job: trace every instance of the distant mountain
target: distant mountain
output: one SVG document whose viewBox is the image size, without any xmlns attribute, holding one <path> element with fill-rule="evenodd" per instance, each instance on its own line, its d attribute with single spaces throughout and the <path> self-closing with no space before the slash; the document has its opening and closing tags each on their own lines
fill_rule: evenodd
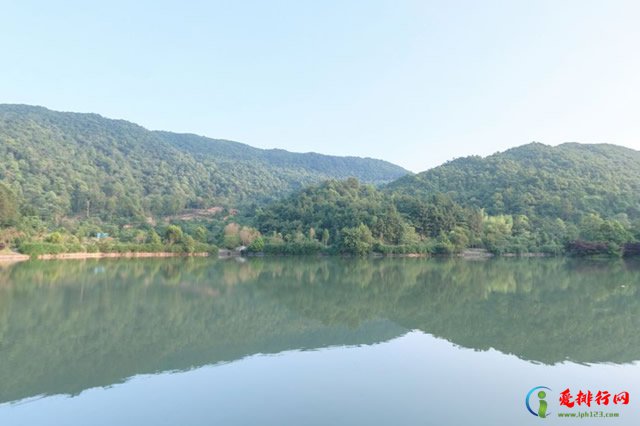
<svg viewBox="0 0 640 426">
<path fill-rule="evenodd" d="M 531 143 L 483 158 L 476 156 L 457 159 L 419 174 L 403 177 L 385 187 L 385 191 L 426 199 L 434 194 L 443 193 L 464 206 L 483 208 L 490 214 L 524 214 L 531 218 L 540 217 L 561 218 L 565 220 L 575 220 L 589 213 L 597 213 L 604 217 L 625 214 L 631 219 L 640 218 L 640 152 L 615 145 L 568 143 L 553 147 L 537 143 Z"/>
<path fill-rule="evenodd" d="M 0 105 L 0 182 L 13 192 L 23 212 L 49 218 L 90 214 L 108 219 L 168 215 L 177 213 L 187 208 L 202 208 L 220 205 L 232 207 L 245 203 L 266 201 L 281 196 L 301 187 L 327 179 L 355 177 L 365 182 L 380 184 L 389 182 L 408 173 L 403 168 L 384 161 L 365 158 L 330 156 L 312 153 L 301 154 L 278 150 L 262 150 L 239 143 L 191 135 L 147 130 L 128 121 L 107 119 L 96 114 L 57 112 L 41 107 L 22 105 Z"/>
</svg>

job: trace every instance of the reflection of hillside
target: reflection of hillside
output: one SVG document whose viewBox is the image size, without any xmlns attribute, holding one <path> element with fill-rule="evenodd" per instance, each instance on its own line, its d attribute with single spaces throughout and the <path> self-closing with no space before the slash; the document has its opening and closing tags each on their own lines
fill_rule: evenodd
<svg viewBox="0 0 640 426">
<path fill-rule="evenodd" d="M 3 284 L 0 288 L 0 403 L 41 394 L 77 393 L 87 388 L 118 383 L 133 375 L 162 371 L 188 369 L 208 364 L 234 360 L 258 353 L 275 353 L 291 349 L 314 348 L 337 345 L 371 344 L 398 336 L 406 331 L 384 320 L 369 321 L 356 327 L 337 325 L 329 327 L 289 312 L 274 300 L 262 297 L 259 284 L 239 285 L 238 277 L 249 279 L 259 271 L 259 265 L 252 266 L 195 259 L 191 261 L 130 261 L 46 262 L 23 264 L 0 275 Z"/>
<path fill-rule="evenodd" d="M 640 359 L 640 338 L 637 333 L 640 310 L 638 291 L 640 272 L 639 264 L 583 261 L 502 259 L 485 262 L 469 262 L 454 260 L 392 259 L 252 259 L 247 263 L 211 261 L 207 259 L 115 260 L 76 262 L 31 262 L 0 269 L 0 403 L 40 394 L 76 393 L 90 387 L 109 385 L 136 374 L 185 369 L 242 358 L 257 353 L 274 353 L 292 349 L 374 343 L 391 339 L 411 329 L 419 329 L 467 347 L 483 350 L 491 347 L 530 360 L 552 364 L 567 359 L 583 362 L 627 362 Z"/>
<path fill-rule="evenodd" d="M 338 322 L 353 324 L 374 318 L 386 318 L 408 329 L 419 329 L 466 347 L 483 350 L 492 347 L 506 353 L 511 353 L 521 358 L 550 364 L 568 360 L 579 362 L 628 362 L 640 359 L 640 336 L 636 331 L 640 323 L 640 301 L 638 290 L 640 275 L 637 264 L 587 261 L 570 261 L 557 259 L 529 260 L 500 259 L 488 262 L 479 262 L 399 259 L 360 263 L 354 262 L 344 268 L 339 263 L 327 263 L 328 268 L 335 268 L 335 278 L 327 280 L 324 285 L 306 285 L 302 282 L 274 287 L 275 297 L 293 311 L 297 310 L 306 316 L 316 318 L 327 324 Z M 368 269 L 369 282 L 361 282 L 357 271 L 359 267 Z M 354 274 L 342 274 L 341 270 L 352 270 Z M 285 277 L 281 277 L 281 282 L 291 282 Z"/>
</svg>

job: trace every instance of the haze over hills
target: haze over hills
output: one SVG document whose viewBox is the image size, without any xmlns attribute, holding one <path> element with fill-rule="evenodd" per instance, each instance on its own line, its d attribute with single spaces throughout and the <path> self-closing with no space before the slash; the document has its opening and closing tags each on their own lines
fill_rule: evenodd
<svg viewBox="0 0 640 426">
<path fill-rule="evenodd" d="M 266 201 L 283 195 L 303 186 L 330 178 L 355 177 L 365 182 L 376 184 L 389 182 L 408 173 L 403 168 L 384 161 L 358 157 L 338 157 L 311 153 L 301 154 L 278 150 L 262 150 L 236 142 L 211 139 L 194 135 L 147 130 L 140 126 L 123 120 L 111 120 L 96 114 L 84 114 L 52 111 L 42 107 L 4 104 L 0 109 L 0 181 L 9 187 L 27 213 L 39 215 L 44 218 L 91 214 L 107 219 L 176 214 L 186 208 L 201 208 L 219 205 L 235 207 L 243 203 Z"/>
<path fill-rule="evenodd" d="M 616 145 L 567 143 L 553 147 L 538 143 L 531 143 L 483 158 L 476 156 L 461 158 L 418 174 L 403 177 L 386 186 L 386 191 L 426 199 L 434 194 L 445 193 L 463 206 L 483 208 L 490 214 L 522 214 L 531 217 L 557 217 L 566 220 L 576 220 L 589 213 L 597 213 L 605 217 L 624 214 L 633 219 L 640 217 L 640 152 Z"/>
</svg>

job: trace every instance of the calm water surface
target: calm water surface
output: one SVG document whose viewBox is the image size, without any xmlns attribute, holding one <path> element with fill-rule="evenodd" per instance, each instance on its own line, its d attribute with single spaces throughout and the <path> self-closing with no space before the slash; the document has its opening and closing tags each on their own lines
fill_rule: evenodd
<svg viewBox="0 0 640 426">
<path fill-rule="evenodd" d="M 640 424 L 640 264 L 636 262 L 551 259 L 501 259 L 486 261 L 405 259 L 348 259 L 267 258 L 250 260 L 174 259 L 29 262 L 0 266 L 0 425 L 431 425 Z M 630 392 L 630 404 L 560 407 L 557 396 L 568 387 L 574 396 L 580 391 Z M 549 419 L 536 418 L 525 406 L 526 393 L 536 386 L 546 386 Z M 557 413 L 601 412 L 619 414 L 619 418 L 563 419 Z M 530 398 L 532 411 L 537 412 L 540 399 L 535 395 Z"/>
</svg>

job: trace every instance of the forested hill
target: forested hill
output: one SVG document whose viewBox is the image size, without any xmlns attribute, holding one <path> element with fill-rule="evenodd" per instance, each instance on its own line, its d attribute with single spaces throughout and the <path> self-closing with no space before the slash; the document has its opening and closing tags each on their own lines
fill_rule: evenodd
<svg viewBox="0 0 640 426">
<path fill-rule="evenodd" d="M 293 252 L 317 250 L 329 245 L 333 251 L 364 254 L 374 251 L 382 253 L 454 253 L 470 248 L 484 248 L 495 254 L 549 253 L 554 254 L 566 252 L 577 255 L 603 255 L 627 256 L 640 255 L 640 152 L 612 145 L 586 145 L 571 143 L 554 147 L 533 143 L 487 157 L 470 157 L 458 159 L 417 175 L 406 176 L 379 189 L 359 183 L 355 180 L 331 181 L 307 188 L 259 210 L 254 220 L 258 230 L 265 236 L 264 251 Z"/>
<path fill-rule="evenodd" d="M 181 150 L 191 153 L 199 159 L 205 160 L 213 158 L 229 161 L 253 161 L 261 163 L 268 167 L 279 167 L 289 169 L 296 169 L 303 168 L 309 172 L 314 172 L 324 176 L 340 179 L 360 176 L 359 179 L 364 182 L 374 184 L 384 184 L 407 174 L 407 170 L 386 161 L 375 159 L 347 156 L 343 157 L 326 155 L 315 153 L 294 153 L 280 149 L 259 149 L 240 143 L 232 141 L 213 139 L 191 134 L 182 134 L 167 132 L 157 131 L 153 132 L 164 140 Z"/>
<path fill-rule="evenodd" d="M 590 213 L 595 213 L 605 217 L 626 214 L 629 219 L 640 218 L 640 152 L 619 146 L 603 144 L 596 145 L 568 143 L 553 147 L 537 143 L 532 143 L 483 158 L 476 156 L 457 159 L 435 168 L 415 175 L 404 177 L 386 186 L 386 191 L 428 199 L 432 194 L 445 193 L 462 205 L 469 207 L 484 208 L 488 214 L 522 214 L 530 218 L 543 217 L 576 221 Z"/>
<path fill-rule="evenodd" d="M 140 126 L 123 120 L 110 120 L 95 114 L 57 112 L 41 107 L 21 105 L 0 105 L 0 192 L 12 191 L 22 213 L 49 218 L 89 214 L 107 219 L 170 215 L 188 208 L 202 208 L 220 205 L 233 207 L 243 203 L 277 198 L 298 188 L 330 178 L 355 177 L 365 182 L 378 184 L 389 182 L 408 173 L 400 167 L 380 160 L 329 156 L 311 153 L 300 154 L 277 150 L 262 150 L 236 142 L 216 140 L 197 136 L 147 130 Z"/>
</svg>

